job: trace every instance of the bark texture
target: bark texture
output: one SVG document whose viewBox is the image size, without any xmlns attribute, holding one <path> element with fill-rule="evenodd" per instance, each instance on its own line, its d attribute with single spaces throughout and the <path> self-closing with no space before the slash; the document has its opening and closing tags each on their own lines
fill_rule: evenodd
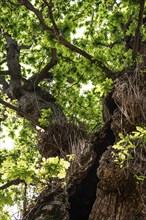
<svg viewBox="0 0 146 220">
<path fill-rule="evenodd" d="M 89 219 L 92 220 L 142 220 L 146 219 L 145 199 L 146 191 L 145 192 L 146 184 L 146 180 L 138 181 L 135 176 L 145 176 L 146 174 L 145 168 L 146 164 L 146 146 L 145 141 L 134 141 L 135 147 L 129 151 L 133 158 L 125 161 L 122 170 L 119 165 L 115 160 L 114 153 L 118 153 L 110 145 L 107 151 L 103 154 L 100 161 L 100 165 L 97 170 L 97 175 L 100 181 L 97 186 L 96 199 L 91 212 Z M 124 134 L 127 134 L 135 130 L 137 125 L 144 127 L 146 126 L 146 81 L 145 74 L 142 74 L 142 70 L 133 70 L 131 74 L 127 73 L 115 81 L 114 90 L 111 95 L 116 107 L 113 112 L 109 111 L 108 119 L 111 118 L 111 129 L 112 129 L 117 141 L 119 140 L 118 133 L 120 132 Z"/>
<path fill-rule="evenodd" d="M 65 220 L 69 220 L 69 215 L 68 211 L 69 207 L 68 198 L 67 192 L 63 191 L 62 191 L 60 186 L 58 186 L 53 189 L 48 188 L 41 193 L 38 198 L 35 204 L 25 215 L 23 219 L 24 220 L 48 220 L 46 219 L 52 220 L 56 219 Z"/>
<path fill-rule="evenodd" d="M 89 137 L 86 131 L 78 125 L 68 121 L 67 120 L 60 106 L 56 103 L 56 99 L 48 92 L 43 91 L 38 84 L 46 78 L 51 79 L 53 75 L 49 72 L 57 63 L 56 49 L 52 47 L 50 60 L 41 71 L 28 79 L 24 79 L 21 72 L 21 67 L 19 63 L 20 50 L 22 49 L 12 37 L 8 33 L 3 34 L 7 43 L 7 54 L 6 59 L 8 67 L 8 71 L 1 71 L 0 83 L 3 85 L 3 90 L 11 100 L 17 100 L 17 107 L 0 100 L 2 104 L 13 109 L 21 116 L 31 121 L 33 127 L 40 126 L 44 131 L 38 130 L 38 150 L 43 157 L 57 156 L 64 157 L 68 154 L 74 154 L 76 159 L 72 161 L 68 174 L 66 187 L 63 187 L 61 182 L 55 180 L 53 188 L 48 186 L 38 197 L 34 205 L 30 206 L 24 215 L 22 220 L 108 220 L 142 220 L 146 219 L 146 181 L 137 181 L 136 176 L 146 176 L 145 165 L 146 167 L 146 147 L 145 142 L 134 142 L 136 148 L 129 150 L 134 159 L 125 162 L 122 170 L 115 161 L 115 156 L 117 152 L 112 148 L 113 144 L 119 140 L 118 133 L 127 134 L 135 130 L 137 125 L 144 127 L 146 126 L 146 77 L 145 73 L 146 69 L 145 63 L 146 57 L 144 42 L 141 42 L 141 30 L 143 23 L 145 0 L 140 1 L 140 7 L 138 21 L 135 36 L 133 41 L 133 36 L 124 36 L 126 50 L 132 49 L 133 57 L 133 63 L 132 68 L 126 68 L 120 73 L 116 75 L 100 61 L 93 58 L 90 54 L 70 43 L 61 35 L 53 16 L 53 5 L 44 0 L 44 5 L 48 7 L 48 11 L 52 27 L 47 25 L 41 11 L 35 8 L 31 2 L 27 0 L 23 0 L 19 2 L 36 15 L 43 30 L 47 31 L 59 42 L 67 48 L 76 53 L 82 56 L 92 63 L 97 64 L 97 68 L 103 71 L 107 77 L 115 79 L 113 89 L 107 96 L 104 101 L 103 116 L 105 124 L 101 129 Z M 51 109 L 51 113 L 48 117 L 49 124 L 45 126 L 40 125 L 39 120 L 42 109 L 47 109 Z M 143 60 L 139 65 L 137 59 L 139 53 L 143 56 Z M 10 80 L 6 79 L 5 75 L 9 75 Z"/>
</svg>

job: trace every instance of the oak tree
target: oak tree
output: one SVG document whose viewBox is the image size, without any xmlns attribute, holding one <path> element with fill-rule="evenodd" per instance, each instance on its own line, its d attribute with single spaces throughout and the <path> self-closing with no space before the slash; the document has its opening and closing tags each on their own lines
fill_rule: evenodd
<svg viewBox="0 0 146 220">
<path fill-rule="evenodd" d="M 0 189 L 0 203 L 1 219 L 46 220 L 82 220 L 113 220 L 118 219 L 123 220 L 141 220 L 146 218 L 146 183 L 145 179 L 146 151 L 146 16 L 145 0 L 71 0 L 1 0 L 0 5 L 1 16 L 0 21 L 0 60 L 0 110 L 1 132 L 0 173 L 1 184 Z M 7 140 L 11 137 L 12 147 L 6 146 L 8 142 L 2 144 L 2 140 Z"/>
</svg>

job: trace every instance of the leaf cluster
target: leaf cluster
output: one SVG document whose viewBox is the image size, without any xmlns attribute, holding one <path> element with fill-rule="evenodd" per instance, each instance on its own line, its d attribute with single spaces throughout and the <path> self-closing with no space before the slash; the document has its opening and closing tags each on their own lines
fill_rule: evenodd
<svg viewBox="0 0 146 220">
<path fill-rule="evenodd" d="M 146 141 L 146 129 L 138 126 L 136 127 L 136 131 L 134 131 L 130 134 L 124 135 L 121 133 L 119 135 L 120 139 L 117 143 L 113 145 L 113 149 L 117 151 L 113 151 L 113 155 L 115 159 L 114 159 L 117 164 L 122 168 L 125 167 L 125 163 L 129 160 L 134 160 L 136 155 L 136 153 L 134 157 L 133 152 L 134 151 L 135 153 L 137 148 L 142 148 L 143 146 L 143 142 L 145 145 Z"/>
</svg>

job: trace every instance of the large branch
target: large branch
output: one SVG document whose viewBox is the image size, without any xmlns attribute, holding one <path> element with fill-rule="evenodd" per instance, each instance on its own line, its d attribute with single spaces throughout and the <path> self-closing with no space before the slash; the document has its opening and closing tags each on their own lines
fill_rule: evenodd
<svg viewBox="0 0 146 220">
<path fill-rule="evenodd" d="M 141 0 L 140 3 L 140 7 L 139 14 L 138 23 L 135 33 L 134 45 L 133 50 L 133 58 L 134 60 L 138 57 L 137 56 L 139 49 L 139 44 L 140 38 L 141 28 L 143 23 L 143 19 L 144 9 L 145 0 Z"/>
<path fill-rule="evenodd" d="M 7 107 L 13 110 L 17 113 L 18 113 L 18 115 L 22 116 L 36 125 L 40 127 L 41 127 L 38 121 L 31 115 L 23 111 L 17 107 L 7 102 L 0 98 L 0 103 L 6 107 Z"/>
<path fill-rule="evenodd" d="M 21 71 L 19 61 L 20 49 L 17 44 L 17 42 L 13 39 L 12 38 L 9 34 L 5 33 L 2 35 L 5 37 L 7 44 L 7 54 L 6 58 L 8 66 L 9 71 L 11 74 L 11 79 L 14 80 L 12 79 L 16 80 L 20 80 L 21 78 Z"/>
<path fill-rule="evenodd" d="M 25 5 L 25 7 L 34 13 L 38 18 L 40 22 L 40 23 L 45 31 L 46 30 L 47 30 L 51 32 L 54 30 L 48 26 L 45 22 L 42 15 L 41 11 L 40 11 L 33 6 L 30 1 L 26 0 L 23 0 L 19 1 L 19 0 L 17 1 L 22 3 L 21 4 Z"/>
<path fill-rule="evenodd" d="M 43 29 L 49 31 L 52 35 L 55 38 L 66 47 L 71 50 L 75 52 L 84 57 L 92 63 L 93 63 L 97 64 L 99 68 L 100 68 L 105 72 L 107 77 L 112 78 L 113 78 L 112 71 L 107 67 L 101 62 L 97 59 L 96 59 L 90 54 L 67 41 L 60 32 L 58 27 L 57 26 L 55 22 L 55 20 L 53 16 L 52 9 L 53 5 L 51 0 L 51 3 L 47 3 L 48 2 L 44 0 L 44 4 L 45 2 L 49 8 L 49 12 L 51 23 L 52 21 L 53 28 L 50 27 L 46 24 L 41 12 L 37 9 L 27 0 L 21 0 L 22 4 L 26 6 L 25 7 L 33 12 L 38 18 Z"/>
<path fill-rule="evenodd" d="M 20 113 L 20 109 L 17 107 L 7 102 L 0 98 L 0 103 L 9 108 L 17 112 L 18 113 Z"/>
<path fill-rule="evenodd" d="M 41 70 L 41 72 L 36 75 L 33 76 L 29 78 L 29 79 L 32 83 L 33 81 L 35 86 L 39 84 L 38 83 L 42 81 L 43 79 L 48 78 L 52 78 L 52 73 L 48 73 L 51 68 L 57 64 L 57 62 L 56 49 L 54 48 L 51 49 L 52 54 L 52 58 L 48 64 Z"/>
<path fill-rule="evenodd" d="M 13 180 L 9 181 L 5 184 L 1 186 L 0 185 L 0 190 L 6 189 L 11 186 L 14 185 L 19 185 L 21 183 L 25 183 L 25 181 L 18 178 L 18 179 Z"/>
<path fill-rule="evenodd" d="M 93 56 L 81 49 L 72 44 L 68 41 L 62 36 L 60 35 L 61 36 L 57 36 L 58 40 L 66 47 L 75 52 L 81 55 L 87 59 L 92 63 L 93 63 L 97 64 L 99 68 L 100 68 L 105 72 L 107 77 L 111 78 L 113 77 L 112 72 L 111 70 L 98 60 L 93 57 Z"/>
</svg>

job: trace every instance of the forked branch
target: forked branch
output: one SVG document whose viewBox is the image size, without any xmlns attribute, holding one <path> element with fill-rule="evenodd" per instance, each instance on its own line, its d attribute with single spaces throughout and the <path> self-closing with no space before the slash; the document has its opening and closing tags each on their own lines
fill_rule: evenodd
<svg viewBox="0 0 146 220">
<path fill-rule="evenodd" d="M 41 72 L 36 75 L 34 75 L 30 78 L 29 79 L 30 81 L 34 83 L 35 86 L 39 84 L 38 83 L 42 81 L 43 79 L 48 78 L 49 78 L 49 70 L 57 64 L 57 62 L 56 49 L 54 48 L 51 49 L 52 58 L 48 64 L 41 70 Z M 52 75 L 50 72 L 50 77 L 51 79 Z"/>
<path fill-rule="evenodd" d="M 41 11 L 40 11 L 33 6 L 28 0 L 21 0 L 22 4 L 26 6 L 25 7 L 33 12 L 38 18 L 43 29 L 49 31 L 52 35 L 55 38 L 62 44 L 67 48 L 74 52 L 75 52 L 82 56 L 88 60 L 92 63 L 93 63 L 97 64 L 99 68 L 103 70 L 106 74 L 107 77 L 111 78 L 113 77 L 112 72 L 112 71 L 97 59 L 96 59 L 90 54 L 83 50 L 72 44 L 64 38 L 64 36 L 60 33 L 59 29 L 56 24 L 53 14 L 53 9 L 52 11 L 53 4 L 51 0 L 49 4 L 46 0 L 44 0 L 44 3 L 48 6 L 50 19 L 52 24 L 53 28 L 49 27 L 45 22 L 45 20 L 42 15 Z"/>
<path fill-rule="evenodd" d="M 41 12 L 42 11 L 40 11 L 33 6 L 30 1 L 26 0 L 21 0 L 21 5 L 22 4 L 28 9 L 34 13 L 37 17 L 39 19 L 40 23 L 45 31 L 46 30 L 47 30 L 51 32 L 54 31 L 46 24 Z M 19 0 L 18 1 L 20 2 Z"/>
</svg>

